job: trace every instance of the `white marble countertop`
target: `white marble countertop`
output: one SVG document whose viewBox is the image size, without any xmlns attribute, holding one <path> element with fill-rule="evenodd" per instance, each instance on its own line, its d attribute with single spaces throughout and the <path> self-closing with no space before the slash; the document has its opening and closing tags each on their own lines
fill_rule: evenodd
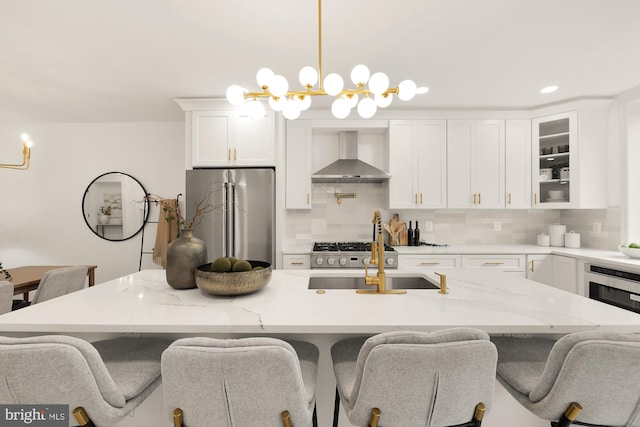
<svg viewBox="0 0 640 427">
<path fill-rule="evenodd" d="M 640 315 L 525 279 L 497 272 L 454 271 L 447 274 L 449 294 L 442 295 L 436 290 L 409 290 L 403 295 L 361 295 L 352 290 L 327 290 L 323 295 L 307 288 L 309 276 L 363 276 L 363 270 L 274 270 L 270 284 L 257 293 L 235 297 L 217 297 L 204 294 L 198 289 L 176 291 L 166 283 L 163 270 L 147 270 L 97 285 L 93 287 L 0 316 L 0 332 L 106 333 L 181 333 L 288 334 L 370 334 L 399 329 L 428 330 L 465 326 L 479 328 L 491 333 L 565 333 L 590 329 L 628 330 L 640 332 Z M 389 276 L 421 275 L 437 283 L 435 274 L 403 271 L 388 271 Z"/>
</svg>

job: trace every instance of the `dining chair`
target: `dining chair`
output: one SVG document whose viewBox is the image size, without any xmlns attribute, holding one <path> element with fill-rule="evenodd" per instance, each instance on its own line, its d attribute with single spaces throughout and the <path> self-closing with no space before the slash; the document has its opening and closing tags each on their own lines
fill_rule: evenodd
<svg viewBox="0 0 640 427">
<path fill-rule="evenodd" d="M 39 303 L 77 291 L 84 288 L 88 270 L 87 266 L 72 266 L 66 267 L 58 268 L 45 272 L 42 276 L 31 303 L 21 300 L 13 300 L 13 310 L 23 308 L 30 305 Z"/>
<path fill-rule="evenodd" d="M 573 424 L 599 426 L 640 426 L 640 334 L 599 331 L 587 331 L 568 334 L 557 340 L 538 338 L 492 337 L 498 351 L 497 379 L 518 402 L 539 418 L 550 421 L 552 426 L 563 427 Z"/>
<path fill-rule="evenodd" d="M 8 281 L 0 281 L 0 315 L 12 311 L 12 300 L 14 291 L 14 287 L 12 283 Z"/>
<path fill-rule="evenodd" d="M 0 401 L 4 404 L 69 404 L 69 426 L 110 426 L 121 420 L 143 402 L 161 383 L 160 357 L 171 341 L 154 338 L 122 337 L 90 343 L 79 338 L 61 335 L 22 338 L 0 337 L 0 390 Z"/>
<path fill-rule="evenodd" d="M 165 406 L 169 418 L 173 417 L 175 426 L 185 425 L 190 427 L 211 426 L 221 427 L 242 426 L 281 427 L 298 427 L 317 426 L 315 407 L 315 390 L 317 375 L 319 352 L 315 344 L 299 341 L 284 341 L 276 338 L 260 337 L 233 339 L 220 339 L 197 337 L 177 340 L 162 354 L 162 371 Z"/>
<path fill-rule="evenodd" d="M 362 427 L 369 426 L 459 426 L 480 427 L 485 410 L 491 407 L 493 398 L 497 357 L 496 349 L 485 332 L 469 328 L 455 328 L 431 332 L 398 331 L 382 333 L 369 338 L 359 337 L 342 340 L 332 346 L 331 353 L 337 386 L 334 413 L 334 427 L 338 425 L 339 409 L 341 401 L 351 425 Z"/>
</svg>

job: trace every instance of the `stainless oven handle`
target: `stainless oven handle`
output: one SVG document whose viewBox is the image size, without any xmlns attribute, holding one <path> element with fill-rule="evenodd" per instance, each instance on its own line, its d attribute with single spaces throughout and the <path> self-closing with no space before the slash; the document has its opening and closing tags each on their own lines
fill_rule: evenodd
<svg viewBox="0 0 640 427">
<path fill-rule="evenodd" d="M 633 294 L 629 294 L 629 298 L 634 301 L 639 302 L 640 302 L 640 295 Z"/>
</svg>

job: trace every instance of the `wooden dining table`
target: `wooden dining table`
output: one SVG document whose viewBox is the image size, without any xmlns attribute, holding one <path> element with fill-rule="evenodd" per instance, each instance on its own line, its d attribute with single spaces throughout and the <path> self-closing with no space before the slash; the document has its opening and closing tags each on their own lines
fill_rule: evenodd
<svg viewBox="0 0 640 427">
<path fill-rule="evenodd" d="M 63 265 L 56 266 L 25 266 L 7 269 L 11 275 L 10 281 L 14 286 L 14 295 L 23 294 L 23 299 L 28 302 L 29 298 L 29 292 L 34 290 L 38 287 L 43 274 L 51 270 L 67 267 Z M 87 271 L 89 286 L 95 286 L 95 273 L 96 265 L 87 265 L 88 270 Z"/>
</svg>

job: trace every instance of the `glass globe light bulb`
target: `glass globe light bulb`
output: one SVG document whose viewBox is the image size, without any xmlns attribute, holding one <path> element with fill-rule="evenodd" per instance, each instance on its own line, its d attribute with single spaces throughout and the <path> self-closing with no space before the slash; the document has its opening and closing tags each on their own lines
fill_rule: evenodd
<svg viewBox="0 0 640 427">
<path fill-rule="evenodd" d="M 284 97 L 288 90 L 289 86 L 286 78 L 281 75 L 274 75 L 269 83 L 269 90 L 272 95 L 278 97 Z"/>
<path fill-rule="evenodd" d="M 325 92 L 329 95 L 334 96 L 338 95 L 342 90 L 344 86 L 343 80 L 341 76 L 335 73 L 331 73 L 325 77 L 324 84 L 324 88 Z"/>
<path fill-rule="evenodd" d="M 258 84 L 261 89 L 265 86 L 269 86 L 270 83 L 275 74 L 274 73 L 271 69 L 264 67 L 266 68 L 263 68 L 259 69 L 256 75 L 256 79 Z"/>
<path fill-rule="evenodd" d="M 295 120 L 300 116 L 301 112 L 295 100 L 291 99 L 285 100 L 285 103 L 282 112 L 285 118 L 289 120 Z"/>
<path fill-rule="evenodd" d="M 424 94 L 428 92 L 430 88 L 422 86 L 416 89 L 416 94 Z"/>
<path fill-rule="evenodd" d="M 342 98 L 336 98 L 332 104 L 331 110 L 333 115 L 338 119 L 342 119 L 346 118 L 349 114 L 351 110 L 346 99 Z"/>
<path fill-rule="evenodd" d="M 359 114 L 362 118 L 368 119 L 372 117 L 376 113 L 377 109 L 375 102 L 372 98 L 366 97 L 359 102 L 357 109 Z"/>
<path fill-rule="evenodd" d="M 282 111 L 282 110 L 284 106 L 285 99 L 283 98 L 278 98 L 277 100 L 273 97 L 269 97 L 269 104 L 270 108 L 274 111 Z"/>
<path fill-rule="evenodd" d="M 310 96 L 304 96 L 304 98 L 302 99 L 298 99 L 298 104 L 301 110 L 301 111 L 305 111 L 309 109 L 312 101 Z"/>
<path fill-rule="evenodd" d="M 299 75 L 299 80 L 301 84 L 305 87 L 309 86 L 311 87 L 315 86 L 318 81 L 318 74 L 314 67 L 309 66 L 305 66 L 300 70 Z"/>
<path fill-rule="evenodd" d="M 245 101 L 244 95 L 245 91 L 243 88 L 238 85 L 232 85 L 228 87 L 226 93 L 226 97 L 229 103 L 233 105 L 238 106 L 244 103 Z"/>
<path fill-rule="evenodd" d="M 24 142 L 28 142 L 29 140 L 29 138 L 28 134 L 24 133 L 22 133 L 21 136 L 21 140 Z"/>
<path fill-rule="evenodd" d="M 358 103 L 359 97 L 357 94 L 353 94 L 351 97 L 345 96 L 345 100 L 350 109 L 355 107 Z"/>
<path fill-rule="evenodd" d="M 393 98 L 393 94 L 390 93 L 385 96 L 381 94 L 377 94 L 374 96 L 374 100 L 376 104 L 379 108 L 385 108 L 389 106 L 392 102 Z"/>
<path fill-rule="evenodd" d="M 351 72 L 351 78 L 352 82 L 356 85 L 362 84 L 362 85 L 366 84 L 370 76 L 370 72 L 367 66 L 363 65 L 364 64 L 359 64 L 354 67 Z"/>
<path fill-rule="evenodd" d="M 398 98 L 404 101 L 408 101 L 414 98 L 416 94 L 417 87 L 415 83 L 411 80 L 403 80 L 398 86 Z"/>
<path fill-rule="evenodd" d="M 246 107 L 246 111 L 248 115 L 251 119 L 256 120 L 263 118 L 265 114 L 265 108 L 262 102 L 255 99 L 248 103 Z"/>
<path fill-rule="evenodd" d="M 385 92 L 389 87 L 389 79 L 386 74 L 381 72 L 377 72 L 372 75 L 369 81 L 369 88 L 371 92 L 375 95 L 381 94 Z"/>
</svg>

